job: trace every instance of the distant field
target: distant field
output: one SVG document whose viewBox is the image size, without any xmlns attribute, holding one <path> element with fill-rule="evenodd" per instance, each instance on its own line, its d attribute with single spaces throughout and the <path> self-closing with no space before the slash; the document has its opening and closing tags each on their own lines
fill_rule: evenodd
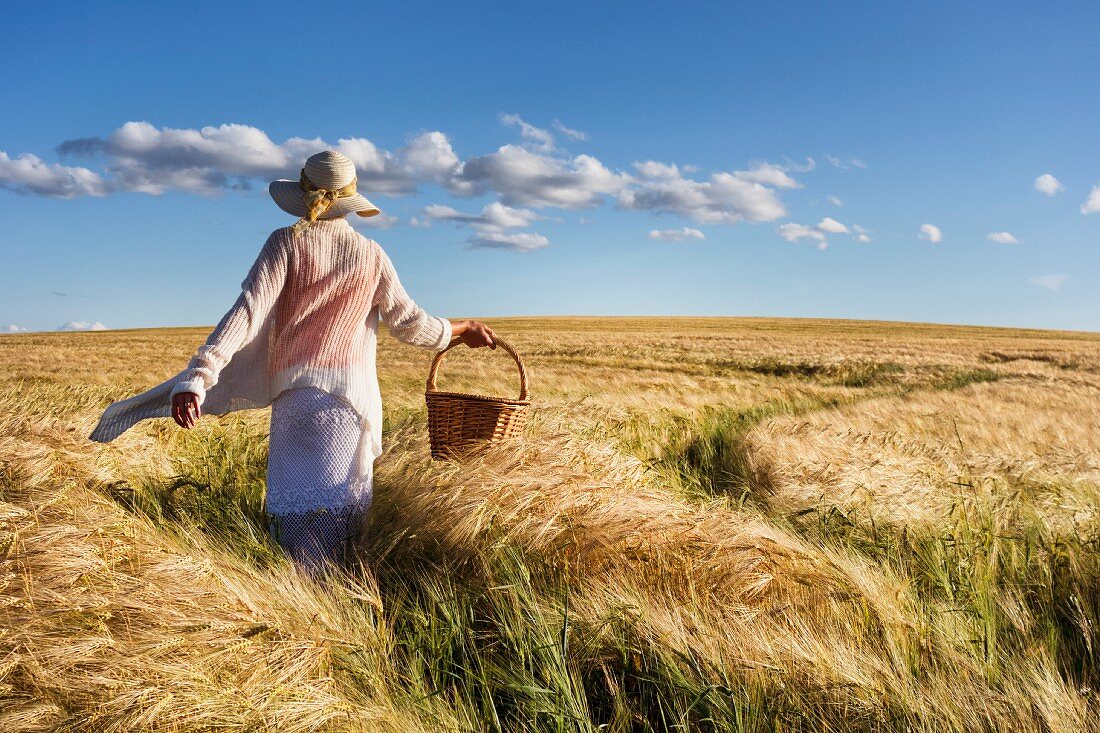
<svg viewBox="0 0 1100 733">
<path fill-rule="evenodd" d="M 207 419 L 190 432 L 164 420 L 146 422 L 106 447 L 86 440 L 102 408 L 180 371 L 209 328 L 0 335 L 0 730 L 585 731 L 1100 731 L 1100 334 L 853 321 L 702 318 L 486 318 L 525 357 L 535 410 L 527 438 L 462 465 L 428 458 L 423 390 L 431 355 L 382 336 L 378 363 L 386 414 L 385 452 L 376 465 L 375 504 L 361 547 L 362 572 L 323 588 L 299 576 L 266 537 L 262 512 L 267 410 Z M 446 356 L 439 387 L 502 395 L 516 392 L 515 370 L 505 354 L 460 349 Z"/>
</svg>

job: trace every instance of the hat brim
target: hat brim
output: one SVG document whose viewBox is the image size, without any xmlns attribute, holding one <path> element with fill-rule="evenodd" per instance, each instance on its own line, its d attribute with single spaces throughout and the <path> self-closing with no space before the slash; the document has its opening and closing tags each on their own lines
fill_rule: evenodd
<svg viewBox="0 0 1100 733">
<path fill-rule="evenodd" d="M 298 181 L 281 179 L 269 183 L 269 193 L 273 200 L 281 209 L 299 219 L 308 215 L 308 209 L 303 198 L 303 194 Z M 342 216 L 353 212 L 363 217 L 370 217 L 381 213 L 379 209 L 361 194 L 357 193 L 351 196 L 338 198 L 328 210 L 320 218 L 324 219 Z"/>
</svg>

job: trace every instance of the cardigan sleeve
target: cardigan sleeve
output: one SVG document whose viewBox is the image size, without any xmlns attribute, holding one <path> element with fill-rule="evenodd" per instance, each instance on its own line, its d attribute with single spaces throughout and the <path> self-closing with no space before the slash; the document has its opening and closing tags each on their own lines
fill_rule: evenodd
<svg viewBox="0 0 1100 733">
<path fill-rule="evenodd" d="M 373 304 L 379 308 L 379 315 L 393 336 L 406 343 L 439 351 L 447 347 L 452 337 L 452 325 L 448 319 L 431 316 L 413 301 L 401 284 L 391 260 L 376 242 L 380 277 Z"/>
<path fill-rule="evenodd" d="M 235 303 L 224 316 L 189 363 L 182 378 L 172 389 L 171 395 L 190 391 L 198 396 L 200 405 L 204 400 L 206 392 L 218 381 L 219 374 L 235 353 L 254 338 L 273 307 L 285 283 L 287 271 L 287 251 L 273 232 L 268 239 L 242 284 L 242 291 Z"/>
</svg>

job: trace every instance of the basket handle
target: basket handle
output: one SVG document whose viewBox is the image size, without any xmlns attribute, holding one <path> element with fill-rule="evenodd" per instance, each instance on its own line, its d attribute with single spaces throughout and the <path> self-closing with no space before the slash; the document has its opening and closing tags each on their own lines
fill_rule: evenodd
<svg viewBox="0 0 1100 733">
<path fill-rule="evenodd" d="M 494 337 L 495 344 L 503 348 L 514 360 L 518 368 L 520 380 L 520 391 L 518 400 L 528 400 L 528 378 L 523 362 L 513 347 L 501 338 Z M 446 348 L 436 354 L 431 365 L 426 384 L 426 392 L 436 392 L 436 378 L 439 365 L 447 352 L 462 343 L 461 337 L 455 337 Z"/>
</svg>

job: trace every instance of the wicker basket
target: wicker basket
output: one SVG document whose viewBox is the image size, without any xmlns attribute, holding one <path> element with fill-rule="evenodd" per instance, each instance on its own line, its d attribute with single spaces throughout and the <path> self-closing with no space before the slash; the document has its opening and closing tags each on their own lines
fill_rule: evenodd
<svg viewBox="0 0 1100 733">
<path fill-rule="evenodd" d="M 426 386 L 429 434 L 432 457 L 436 459 L 460 457 L 487 445 L 521 435 L 526 425 L 530 405 L 526 370 L 516 351 L 504 340 L 496 337 L 495 342 L 514 359 L 519 371 L 520 391 L 517 399 L 437 391 L 436 386 L 437 371 L 444 355 L 462 341 L 456 337 L 447 347 L 436 355 L 431 365 Z"/>
</svg>

